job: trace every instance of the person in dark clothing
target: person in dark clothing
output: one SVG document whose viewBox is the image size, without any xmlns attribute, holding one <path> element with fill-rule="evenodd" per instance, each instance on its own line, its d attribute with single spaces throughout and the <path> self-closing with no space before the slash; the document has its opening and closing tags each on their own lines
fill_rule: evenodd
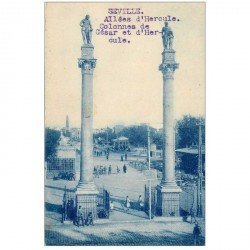
<svg viewBox="0 0 250 250">
<path fill-rule="evenodd" d="M 109 164 L 108 170 L 108 174 L 111 174 L 112 170 L 111 164 L 110 166 Z"/>
<path fill-rule="evenodd" d="M 69 221 L 70 217 L 70 204 L 71 206 L 70 201 L 69 199 L 66 206 L 66 219 L 68 219 Z"/>
<path fill-rule="evenodd" d="M 70 210 L 69 219 L 72 220 L 74 219 L 74 211 L 75 209 L 74 204 L 74 200 L 72 197 L 70 200 Z"/>
<path fill-rule="evenodd" d="M 126 173 L 127 171 L 127 167 L 124 163 L 123 170 L 123 172 Z"/>
<path fill-rule="evenodd" d="M 127 154 L 125 154 L 125 161 L 127 161 Z"/>
<path fill-rule="evenodd" d="M 86 220 L 86 224 L 87 226 L 91 225 L 95 225 L 93 223 L 93 217 L 92 212 L 89 212 L 89 213 Z"/>
<path fill-rule="evenodd" d="M 195 225 L 193 230 L 194 244 L 195 245 L 197 245 L 199 241 L 199 237 L 201 234 L 201 229 L 197 221 L 196 220 Z"/>
</svg>

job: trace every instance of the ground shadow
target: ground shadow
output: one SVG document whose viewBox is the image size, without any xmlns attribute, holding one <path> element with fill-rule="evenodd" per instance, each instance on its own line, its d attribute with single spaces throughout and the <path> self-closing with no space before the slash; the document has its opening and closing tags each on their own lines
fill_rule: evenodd
<svg viewBox="0 0 250 250">
<path fill-rule="evenodd" d="M 62 213 L 62 206 L 57 204 L 53 204 L 51 203 L 45 202 L 45 207 L 46 211 L 60 213 Z"/>
<path fill-rule="evenodd" d="M 145 246 L 194 246 L 192 234 L 184 233 L 174 233 L 171 231 L 163 231 L 158 235 L 147 235 L 144 233 L 140 233 L 132 232 L 128 230 L 123 230 L 122 233 L 109 233 L 108 237 L 104 237 L 95 235 L 89 233 L 81 232 L 86 238 L 86 240 L 77 239 L 69 236 L 65 236 L 64 234 L 50 230 L 45 230 L 45 245 L 72 246 L 80 245 L 85 246 Z M 198 245 L 203 246 L 205 242 L 204 238 L 201 238 Z M 163 235 L 167 233 L 170 235 Z"/>
</svg>

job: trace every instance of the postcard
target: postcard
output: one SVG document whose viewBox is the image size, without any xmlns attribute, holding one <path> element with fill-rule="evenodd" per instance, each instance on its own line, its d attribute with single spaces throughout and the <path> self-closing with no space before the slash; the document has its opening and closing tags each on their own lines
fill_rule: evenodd
<svg viewBox="0 0 250 250">
<path fill-rule="evenodd" d="M 205 2 L 171 2 L 116 2 L 85 2 L 59 3 L 47 2 L 45 6 L 45 154 L 44 158 L 45 230 L 45 245 L 58 246 L 205 246 L 205 182 L 206 178 L 205 135 Z"/>
</svg>

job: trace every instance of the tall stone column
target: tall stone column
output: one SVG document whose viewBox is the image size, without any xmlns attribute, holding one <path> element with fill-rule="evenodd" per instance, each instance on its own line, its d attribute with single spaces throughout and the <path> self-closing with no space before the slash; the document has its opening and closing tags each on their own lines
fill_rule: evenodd
<svg viewBox="0 0 250 250">
<path fill-rule="evenodd" d="M 180 209 L 179 204 L 181 188 L 177 186 L 175 178 L 175 162 L 174 127 L 174 73 L 179 65 L 175 61 L 175 52 L 172 48 L 172 41 L 167 40 L 164 44 L 164 50 L 162 53 L 162 63 L 159 68 L 163 75 L 163 175 L 161 183 L 157 188 L 157 209 L 159 214 L 163 216 L 180 216 Z M 170 28 L 167 25 L 166 27 L 172 32 Z"/>
<path fill-rule="evenodd" d="M 81 69 L 82 77 L 82 85 L 81 108 L 81 145 L 80 168 L 80 179 L 77 187 L 76 188 L 76 196 L 77 212 L 80 206 L 85 218 L 86 218 L 88 213 L 92 212 L 94 218 L 98 217 L 97 216 L 97 196 L 98 192 L 93 180 L 93 72 L 96 65 L 96 59 L 94 59 L 94 46 L 90 43 L 84 43 L 81 47 L 81 58 L 78 59 L 78 65 Z"/>
</svg>

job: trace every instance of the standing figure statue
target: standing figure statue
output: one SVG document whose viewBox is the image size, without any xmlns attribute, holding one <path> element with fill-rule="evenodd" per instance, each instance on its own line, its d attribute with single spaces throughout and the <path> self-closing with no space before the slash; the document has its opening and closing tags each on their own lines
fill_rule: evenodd
<svg viewBox="0 0 250 250">
<path fill-rule="evenodd" d="M 91 24 L 89 15 L 85 15 L 87 16 L 82 20 L 81 21 L 80 23 L 82 35 L 84 44 L 91 44 L 92 34 L 92 29 L 93 31 Z"/>
<path fill-rule="evenodd" d="M 162 33 L 163 45 L 164 49 L 172 49 L 174 36 L 172 31 L 170 27 L 168 26 L 168 22 L 165 22 L 165 26 L 162 28 L 162 32 L 160 33 Z"/>
</svg>

